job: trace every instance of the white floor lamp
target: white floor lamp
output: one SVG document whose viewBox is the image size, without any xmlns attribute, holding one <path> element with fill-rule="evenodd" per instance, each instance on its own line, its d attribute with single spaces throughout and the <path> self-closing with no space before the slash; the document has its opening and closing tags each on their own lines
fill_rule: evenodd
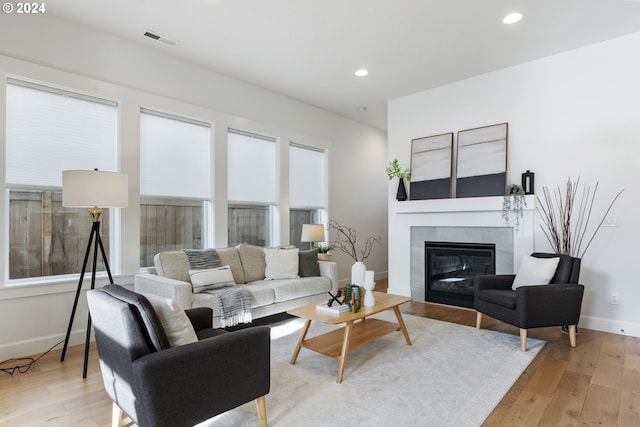
<svg viewBox="0 0 640 427">
<path fill-rule="evenodd" d="M 89 257 L 93 247 L 91 283 L 90 289 L 94 289 L 95 285 L 96 270 L 99 248 L 110 283 L 114 284 L 100 233 L 100 227 L 102 208 L 122 208 L 128 206 L 128 175 L 117 173 L 100 171 L 96 170 L 73 170 L 63 171 L 62 184 L 62 207 L 77 208 L 88 208 L 92 219 L 92 226 L 71 314 L 60 360 L 64 361 L 78 302 Z M 86 378 L 87 372 L 89 344 L 91 332 L 91 318 L 89 314 L 87 324 L 83 372 L 83 378 Z"/>
</svg>

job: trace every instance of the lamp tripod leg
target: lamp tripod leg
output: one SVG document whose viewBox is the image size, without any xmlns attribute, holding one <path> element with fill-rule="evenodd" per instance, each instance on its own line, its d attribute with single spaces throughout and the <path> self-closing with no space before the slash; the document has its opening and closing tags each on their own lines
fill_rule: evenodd
<svg viewBox="0 0 640 427">
<path fill-rule="evenodd" d="M 94 248 L 93 270 L 92 274 L 91 289 L 95 289 L 95 277 L 97 266 L 97 253 L 99 247 L 100 249 L 102 258 L 109 280 L 110 285 L 114 283 L 110 270 L 103 244 L 99 231 L 99 221 L 98 223 Z M 84 357 L 83 370 L 83 378 L 86 378 L 88 365 L 89 346 L 90 342 L 92 322 L 90 312 L 88 316 L 86 333 Z"/>
<path fill-rule="evenodd" d="M 109 280 L 109 284 L 114 284 L 108 261 L 106 254 L 101 237 L 98 234 L 98 241 L 101 252 L 102 257 Z"/>
<path fill-rule="evenodd" d="M 85 272 L 90 253 L 93 245 L 92 274 L 90 289 L 95 289 L 95 283 L 98 254 L 98 248 L 100 252 L 109 279 L 109 283 L 114 283 L 108 262 L 105 249 L 99 232 L 100 228 L 100 221 L 94 221 L 92 229 L 84 259 L 78 286 L 76 293 L 68 327 L 62 354 L 60 360 L 64 361 L 77 306 Z M 83 379 L 87 376 L 89 348 L 92 322 L 90 314 L 88 314 L 87 327 L 86 331 L 83 370 Z"/>
<path fill-rule="evenodd" d="M 89 256 L 91 250 L 92 242 L 94 238 L 95 228 L 95 221 L 93 224 L 84 258 L 83 264 L 79 280 L 73 305 L 65 338 L 63 349 L 61 355 L 60 361 L 64 361 L 70 337 L 72 327 L 82 286 L 84 276 Z"/>
<path fill-rule="evenodd" d="M 84 353 L 83 374 L 83 378 L 87 378 L 88 361 L 89 349 L 89 345 L 91 333 L 91 328 L 92 322 L 90 314 L 89 313 L 88 317 L 86 333 L 85 348 Z"/>
</svg>

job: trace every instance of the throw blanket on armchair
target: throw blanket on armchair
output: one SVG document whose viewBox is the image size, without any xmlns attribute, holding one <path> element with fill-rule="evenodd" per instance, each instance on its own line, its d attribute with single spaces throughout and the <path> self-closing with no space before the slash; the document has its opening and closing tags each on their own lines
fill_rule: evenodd
<svg viewBox="0 0 640 427">
<path fill-rule="evenodd" d="M 221 315 L 220 322 L 222 327 L 234 326 L 240 323 L 251 323 L 252 319 L 251 306 L 251 295 L 248 290 L 240 287 L 232 286 L 222 288 L 203 291 L 214 296 L 218 301 Z"/>
</svg>

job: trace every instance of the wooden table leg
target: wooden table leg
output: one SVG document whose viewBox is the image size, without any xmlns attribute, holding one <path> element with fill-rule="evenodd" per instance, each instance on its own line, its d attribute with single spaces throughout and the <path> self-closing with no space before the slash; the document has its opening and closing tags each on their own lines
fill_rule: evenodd
<svg viewBox="0 0 640 427">
<path fill-rule="evenodd" d="M 405 324 L 398 306 L 394 306 L 393 309 L 403 334 L 408 345 L 412 346 L 412 343 Z"/>
<path fill-rule="evenodd" d="M 340 358 L 339 368 L 336 381 L 337 383 L 341 383 L 343 378 L 343 373 L 346 362 L 347 356 L 349 349 L 349 345 L 353 324 L 353 320 L 347 321 L 344 330 L 343 342 L 341 351 Z"/>
<path fill-rule="evenodd" d="M 300 336 L 298 340 L 293 354 L 290 361 L 290 364 L 295 364 L 297 358 L 301 348 L 304 340 L 309 329 L 311 323 L 311 319 L 307 319 L 304 326 Z"/>
</svg>

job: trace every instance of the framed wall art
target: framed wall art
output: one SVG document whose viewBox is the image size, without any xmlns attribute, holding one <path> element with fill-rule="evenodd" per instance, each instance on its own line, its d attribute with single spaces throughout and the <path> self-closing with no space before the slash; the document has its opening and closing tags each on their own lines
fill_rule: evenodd
<svg viewBox="0 0 640 427">
<path fill-rule="evenodd" d="M 468 197 L 499 196 L 504 195 L 506 184 L 508 123 L 502 123 L 458 132 L 457 147 L 456 198 Z"/>
<path fill-rule="evenodd" d="M 447 198 L 451 197 L 453 142 L 453 132 L 450 133 L 420 138 L 412 140 L 411 155 L 411 166 L 410 199 L 415 200 Z"/>
</svg>

